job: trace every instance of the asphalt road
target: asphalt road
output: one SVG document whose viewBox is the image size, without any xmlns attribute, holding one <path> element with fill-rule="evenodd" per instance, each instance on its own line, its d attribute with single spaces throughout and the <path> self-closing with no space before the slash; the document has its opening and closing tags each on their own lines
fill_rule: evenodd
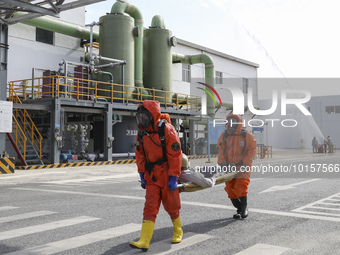
<svg viewBox="0 0 340 255">
<path fill-rule="evenodd" d="M 171 245 L 170 241 L 173 233 L 171 220 L 162 207 L 156 222 L 153 238 L 147 254 L 235 254 L 242 255 L 259 254 L 263 255 L 320 254 L 340 254 L 340 173 L 335 166 L 340 164 L 340 155 L 293 155 L 269 159 L 255 160 L 255 166 L 267 166 L 267 171 L 263 170 L 253 174 L 249 188 L 249 218 L 242 220 L 231 219 L 235 212 L 221 184 L 212 188 L 191 193 L 181 193 L 182 208 L 180 212 L 184 231 L 184 238 L 181 244 Z M 140 187 L 136 165 L 118 165 L 36 170 L 27 171 L 17 169 L 15 174 L 0 175 L 0 254 L 86 254 L 90 255 L 103 254 L 137 254 L 141 251 L 130 249 L 128 242 L 139 239 L 145 191 Z M 192 167 L 205 165 L 207 160 L 191 160 Z"/>
</svg>

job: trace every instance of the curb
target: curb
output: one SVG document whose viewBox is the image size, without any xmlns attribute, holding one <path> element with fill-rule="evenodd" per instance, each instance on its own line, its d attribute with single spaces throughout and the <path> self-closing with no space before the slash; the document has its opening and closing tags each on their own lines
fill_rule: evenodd
<svg viewBox="0 0 340 255">
<path fill-rule="evenodd" d="M 15 169 L 20 170 L 28 170 L 49 169 L 55 168 L 72 167 L 93 166 L 105 165 L 124 164 L 131 164 L 136 163 L 136 159 L 131 159 L 129 160 L 123 160 L 109 161 L 91 162 L 87 162 L 67 163 L 52 164 L 46 165 L 42 165 L 22 166 L 16 166 Z M 198 156 L 188 156 L 189 159 L 199 159 L 208 158 L 208 155 L 202 155 Z M 215 158 L 219 156 L 216 154 L 214 155 L 210 155 L 211 158 Z"/>
<path fill-rule="evenodd" d="M 109 161 L 91 162 L 87 162 L 67 163 L 63 163 L 46 165 L 42 165 L 22 166 L 17 166 L 16 169 L 21 170 L 28 170 L 47 169 L 55 168 L 72 167 L 92 166 L 106 165 L 123 164 L 129 164 L 134 163 L 137 161 L 134 159 L 130 159 L 132 160 L 123 160 Z"/>
</svg>

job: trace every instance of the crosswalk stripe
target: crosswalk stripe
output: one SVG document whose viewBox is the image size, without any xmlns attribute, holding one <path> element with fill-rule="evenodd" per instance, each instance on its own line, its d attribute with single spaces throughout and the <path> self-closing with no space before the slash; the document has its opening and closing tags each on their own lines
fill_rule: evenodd
<svg viewBox="0 0 340 255">
<path fill-rule="evenodd" d="M 140 230 L 141 225 L 132 223 L 125 225 L 104 230 L 83 235 L 55 242 L 49 243 L 26 249 L 6 254 L 9 255 L 20 255 L 24 254 L 45 255 L 52 254 L 65 251 L 87 245 L 113 238 L 134 232 Z"/>
<path fill-rule="evenodd" d="M 196 234 L 189 232 L 184 234 L 184 238 L 181 242 L 181 243 L 176 244 L 172 244 L 171 241 L 172 238 L 166 239 L 155 243 L 151 243 L 148 251 L 148 255 L 157 254 L 162 254 L 160 255 L 171 253 L 182 249 L 195 244 L 200 243 L 207 240 L 211 238 L 213 238 L 213 236 L 204 234 Z M 121 253 L 125 255 L 135 254 L 139 254 L 141 250 L 139 249 L 134 249 L 127 252 Z"/>
<path fill-rule="evenodd" d="M 235 254 L 236 255 L 278 255 L 283 253 L 286 251 L 290 250 L 289 248 L 277 246 L 262 244 L 257 244 L 240 252 Z"/>
<path fill-rule="evenodd" d="M 14 215 L 5 217 L 1 217 L 0 219 L 0 223 L 5 223 L 14 221 L 19 220 L 26 219 L 30 218 L 43 216 L 53 214 L 57 213 L 56 212 L 48 211 L 35 211 L 37 212 L 33 212 L 22 214 Z"/>
<path fill-rule="evenodd" d="M 53 190 L 45 189 L 23 188 L 10 188 L 16 190 L 26 190 L 42 192 L 47 192 L 72 195 L 70 194 L 77 195 L 94 196 L 105 197 L 125 199 L 137 200 L 141 200 L 145 201 L 144 197 L 131 196 L 110 194 L 96 193 L 82 192 L 78 192 L 66 190 Z M 310 215 L 298 213 L 286 212 L 269 210 L 252 208 L 248 210 L 255 213 L 269 214 L 274 215 L 292 217 L 309 219 L 322 220 L 340 222 L 340 218 L 338 217 L 319 216 L 315 215 Z M 188 205 L 205 207 L 223 209 L 233 210 L 236 209 L 232 206 L 223 205 L 219 204 L 205 203 L 197 202 L 183 201 L 182 199 L 181 204 L 184 205 Z M 292 211 L 296 211 L 296 209 Z"/>
<path fill-rule="evenodd" d="M 118 174 L 117 174 L 110 176 L 97 176 L 85 178 L 76 179 L 72 179 L 55 181 L 46 182 L 44 183 L 53 184 L 61 184 L 81 182 L 88 181 L 95 181 L 102 180 L 115 179 L 134 178 L 136 178 L 137 180 L 138 175 L 137 171 L 136 173 Z"/>
<path fill-rule="evenodd" d="M 45 231 L 74 225 L 86 222 L 97 220 L 99 220 L 99 218 L 89 217 L 85 216 L 81 216 L 79 217 L 57 221 L 49 223 L 32 226 L 13 230 L 2 232 L 0 232 L 0 240 L 4 240 L 12 238 L 20 237 L 25 235 L 37 233 Z"/>
<path fill-rule="evenodd" d="M 0 211 L 4 211 L 13 209 L 17 209 L 19 207 L 7 206 L 2 206 L 1 208 L 0 206 Z"/>
</svg>

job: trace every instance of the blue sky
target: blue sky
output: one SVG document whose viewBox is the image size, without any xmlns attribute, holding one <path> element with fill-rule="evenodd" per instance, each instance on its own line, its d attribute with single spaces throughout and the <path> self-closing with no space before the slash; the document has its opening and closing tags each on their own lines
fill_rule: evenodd
<svg viewBox="0 0 340 255">
<path fill-rule="evenodd" d="M 340 17 L 339 13 L 340 1 L 330 0 L 201 0 L 130 0 L 142 11 L 144 22 L 144 27 L 150 26 L 152 17 L 160 14 L 164 19 L 167 28 L 171 30 L 174 36 L 224 53 L 260 64 L 258 75 L 260 77 L 312 78 L 317 77 L 325 78 L 332 77 L 339 77 L 340 42 L 339 31 Z M 111 10 L 114 0 L 109 0 L 87 6 L 86 23 L 99 20 L 100 16 L 104 15 Z"/>
</svg>

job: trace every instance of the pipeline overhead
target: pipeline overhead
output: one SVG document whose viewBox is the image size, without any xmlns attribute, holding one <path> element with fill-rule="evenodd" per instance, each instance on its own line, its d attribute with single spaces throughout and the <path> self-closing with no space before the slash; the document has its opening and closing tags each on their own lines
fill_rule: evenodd
<svg viewBox="0 0 340 255">
<path fill-rule="evenodd" d="M 90 32 L 91 31 L 86 28 L 79 25 L 67 22 L 50 17 L 46 16 L 35 18 L 28 20 L 22 21 L 21 23 L 39 28 L 62 34 L 70 36 L 81 39 L 90 40 Z M 98 43 L 99 39 L 99 33 L 93 32 L 93 39 L 95 39 Z M 26 14 L 22 12 L 17 12 L 12 15 L 16 16 L 20 16 Z"/>
<path fill-rule="evenodd" d="M 125 13 L 131 16 L 135 21 L 135 25 L 137 30 L 133 31 L 135 32 L 135 86 L 138 87 L 143 87 L 143 18 L 142 14 L 138 8 L 134 5 L 131 3 L 121 0 L 119 1 L 118 1 L 114 4 L 113 5 L 111 9 L 111 14 L 123 14 Z"/>
<path fill-rule="evenodd" d="M 201 63 L 205 64 L 205 83 L 209 85 L 214 88 L 214 84 L 215 84 L 214 80 L 215 74 L 214 67 L 214 63 L 212 59 L 209 55 L 205 54 L 191 55 L 182 55 L 184 54 L 173 53 L 172 56 L 172 62 L 176 62 L 180 61 L 182 63 L 191 65 L 199 63 Z M 213 99 L 209 96 L 207 96 L 207 113 L 210 117 L 214 118 L 215 114 L 215 107 Z"/>
</svg>

